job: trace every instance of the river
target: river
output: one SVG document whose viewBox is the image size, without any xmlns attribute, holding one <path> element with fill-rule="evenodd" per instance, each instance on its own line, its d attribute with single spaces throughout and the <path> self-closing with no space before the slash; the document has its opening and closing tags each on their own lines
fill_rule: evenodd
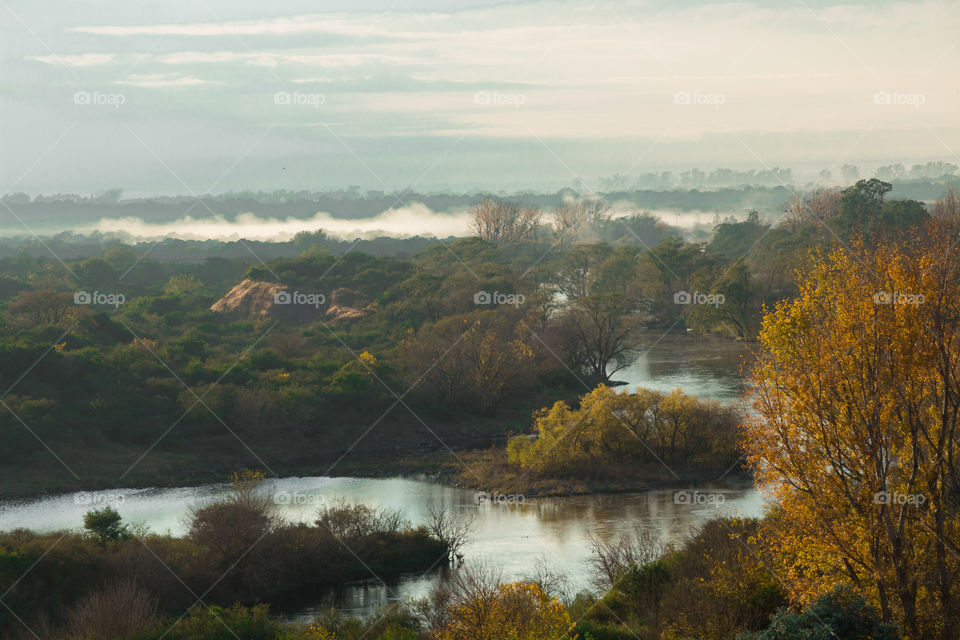
<svg viewBox="0 0 960 640">
<path fill-rule="evenodd" d="M 473 534 L 463 551 L 468 563 L 480 563 L 499 570 L 505 580 L 532 575 L 540 563 L 566 578 L 571 594 L 590 587 L 591 575 L 587 565 L 592 537 L 610 540 L 623 533 L 649 531 L 665 542 L 680 540 L 704 522 L 721 515 L 759 516 L 764 503 L 754 488 L 740 479 L 727 479 L 695 488 L 700 493 L 677 497 L 671 488 L 626 494 L 517 499 L 510 504 L 478 503 L 473 492 L 438 484 L 426 478 L 400 478 L 382 479 L 310 477 L 268 480 L 263 488 L 274 493 L 279 515 L 290 521 L 312 521 L 319 506 L 339 499 L 398 510 L 415 525 L 425 518 L 427 504 L 437 504 L 477 514 Z M 117 490 L 59 495 L 32 500 L 0 501 L 0 531 L 22 527 L 45 531 L 79 527 L 84 513 L 92 506 L 112 504 L 127 522 L 143 525 L 156 532 L 184 533 L 185 517 L 191 507 L 216 498 L 229 489 L 224 483 L 185 488 Z M 737 402 L 743 388 L 738 373 L 742 357 L 749 356 L 747 347 L 727 341 L 647 333 L 638 359 L 615 377 L 633 387 L 639 385 L 666 391 L 679 387 L 686 392 L 724 402 Z M 361 584 L 350 585 L 283 606 L 280 613 L 290 620 L 310 620 L 314 614 L 333 605 L 350 614 L 369 615 L 389 601 L 424 595 L 440 576 L 438 570 L 424 575 L 408 575 L 382 582 L 377 575 Z"/>
</svg>

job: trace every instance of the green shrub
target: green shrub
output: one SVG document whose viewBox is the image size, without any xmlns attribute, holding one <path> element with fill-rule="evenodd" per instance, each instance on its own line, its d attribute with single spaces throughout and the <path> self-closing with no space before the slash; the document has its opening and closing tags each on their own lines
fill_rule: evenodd
<svg viewBox="0 0 960 640">
<path fill-rule="evenodd" d="M 126 524 L 122 523 L 122 518 L 118 512 L 109 505 L 100 509 L 92 509 L 83 516 L 84 528 L 103 546 L 109 541 L 128 539 L 130 535 Z"/>
</svg>

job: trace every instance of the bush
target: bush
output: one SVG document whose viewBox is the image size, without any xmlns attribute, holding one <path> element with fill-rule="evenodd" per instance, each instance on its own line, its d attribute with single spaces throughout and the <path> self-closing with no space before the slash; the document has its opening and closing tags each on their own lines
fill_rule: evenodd
<svg viewBox="0 0 960 640">
<path fill-rule="evenodd" d="M 791 613 L 781 609 L 772 620 L 768 628 L 760 632 L 740 634 L 739 640 L 896 640 L 900 637 L 895 625 L 883 623 L 876 609 L 868 604 L 864 598 L 848 587 L 839 587 L 819 598 L 801 613 Z"/>
<path fill-rule="evenodd" d="M 108 506 L 101 509 L 93 509 L 83 516 L 84 527 L 101 545 L 105 545 L 108 541 L 126 539 L 130 537 L 127 526 L 122 523 L 122 516 L 112 507 Z"/>
<path fill-rule="evenodd" d="M 340 500 L 331 505 L 323 505 L 320 509 L 315 524 L 319 527 L 326 529 L 337 538 L 348 540 L 362 538 L 372 535 L 395 534 L 404 529 L 409 528 L 409 523 L 403 519 L 401 512 L 380 508 L 373 508 L 364 504 L 349 505 L 344 500 Z"/>
<path fill-rule="evenodd" d="M 81 599 L 68 615 L 68 621 L 65 637 L 78 640 L 116 640 L 133 638 L 145 630 L 158 626 L 159 622 L 157 618 L 158 608 L 156 599 L 133 580 L 125 579 L 114 583 Z"/>
<path fill-rule="evenodd" d="M 215 606 L 206 607 L 198 603 L 188 615 L 174 624 L 165 638 L 172 640 L 274 640 L 280 637 L 281 629 L 279 623 L 270 617 L 268 605 L 264 604 L 248 607 L 237 605 L 227 608 Z"/>
</svg>

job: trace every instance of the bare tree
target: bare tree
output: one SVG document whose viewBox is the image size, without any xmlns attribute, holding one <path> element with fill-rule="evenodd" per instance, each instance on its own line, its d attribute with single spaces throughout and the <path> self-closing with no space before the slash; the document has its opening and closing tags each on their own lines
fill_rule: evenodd
<svg viewBox="0 0 960 640">
<path fill-rule="evenodd" d="M 637 568 L 654 561 L 671 549 L 650 531 L 642 531 L 631 534 L 624 534 L 613 540 L 606 540 L 591 536 L 591 555 L 587 563 L 594 574 L 594 585 L 603 592 L 609 591 L 623 571 L 632 567 Z"/>
<path fill-rule="evenodd" d="M 824 187 L 805 193 L 795 193 L 787 207 L 784 218 L 785 223 L 791 230 L 795 230 L 798 226 L 806 224 L 818 224 L 828 222 L 840 215 L 841 203 L 841 189 L 833 187 L 828 188 Z"/>
<path fill-rule="evenodd" d="M 570 581 L 567 575 L 551 567 L 545 556 L 537 559 L 531 572 L 522 577 L 524 582 L 538 585 L 544 593 L 557 598 L 564 602 L 571 602 L 575 594 L 572 590 Z"/>
<path fill-rule="evenodd" d="M 467 619 L 474 622 L 481 621 L 490 616 L 498 597 L 499 587 L 502 581 L 502 573 L 488 564 L 480 563 L 469 565 L 451 573 L 446 579 L 435 584 L 426 597 L 415 602 L 414 607 L 419 617 L 423 620 L 431 638 L 440 637 L 453 621 L 454 611 L 458 617 Z"/>
<path fill-rule="evenodd" d="M 932 209 L 932 216 L 941 219 L 956 219 L 960 218 L 960 196 L 951 185 L 945 195 L 934 202 Z"/>
<path fill-rule="evenodd" d="M 534 234 L 539 225 L 541 214 L 540 210 L 534 207 L 522 207 L 516 204 L 492 199 L 487 199 L 473 207 L 470 211 L 472 227 L 480 238 L 501 246 L 510 244 L 531 238 Z"/>
<path fill-rule="evenodd" d="M 582 297 L 571 301 L 560 314 L 553 333 L 560 349 L 571 367 L 587 374 L 597 381 L 609 384 L 614 374 L 628 366 L 637 355 L 636 332 L 640 323 L 633 313 L 635 303 L 623 294 L 613 293 L 602 293 Z"/>
<path fill-rule="evenodd" d="M 549 224 L 557 243 L 561 246 L 574 243 L 583 239 L 587 231 L 605 221 L 609 212 L 609 206 L 603 199 L 581 199 L 569 199 L 551 212 L 549 218 Z"/>
<path fill-rule="evenodd" d="M 463 557 L 459 550 L 468 542 L 473 529 L 476 514 L 472 512 L 468 513 L 460 512 L 453 514 L 449 508 L 435 503 L 429 503 L 427 507 L 427 515 L 425 526 L 432 535 L 447 546 L 449 560 L 456 564 L 462 564 Z"/>
</svg>

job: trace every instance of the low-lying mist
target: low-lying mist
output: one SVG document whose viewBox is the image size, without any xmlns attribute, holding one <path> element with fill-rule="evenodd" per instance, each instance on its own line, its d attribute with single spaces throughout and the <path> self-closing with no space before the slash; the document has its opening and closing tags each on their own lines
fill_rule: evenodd
<svg viewBox="0 0 960 640">
<path fill-rule="evenodd" d="M 222 215 L 203 217 L 186 216 L 174 222 L 149 222 L 137 217 L 103 218 L 91 224 L 74 228 L 77 233 L 92 233 L 113 234 L 140 239 L 158 239 L 168 237 L 190 240 L 231 240 L 244 239 L 281 242 L 290 240 L 299 232 L 310 232 L 322 229 L 332 237 L 345 238 L 357 238 L 427 236 L 444 237 L 469 235 L 469 216 L 466 211 L 436 212 L 419 203 L 413 203 L 407 206 L 388 210 L 376 216 L 356 219 L 337 218 L 326 212 L 319 212 L 308 218 L 288 217 L 284 218 L 262 217 L 252 212 L 238 214 L 231 219 Z"/>
<path fill-rule="evenodd" d="M 319 212 L 310 217 L 271 217 L 249 212 L 230 217 L 223 215 L 196 217 L 188 215 L 179 220 L 151 222 L 138 217 L 104 217 L 92 222 L 59 229 L 44 229 L 50 233 L 69 231 L 86 235 L 95 233 L 139 240 L 174 238 L 186 240 L 236 240 L 241 239 L 280 242 L 289 241 L 298 233 L 322 229 L 331 237 L 341 239 L 372 239 L 378 237 L 463 237 L 471 234 L 469 211 L 463 208 L 446 211 L 434 211 L 420 203 L 412 203 L 406 206 L 387 210 L 375 216 L 349 219 L 336 217 L 326 212 Z M 727 217 L 745 218 L 746 211 L 733 211 L 722 214 L 706 211 L 646 210 L 626 202 L 612 204 L 610 214 L 613 219 L 645 214 L 653 216 L 672 226 L 685 229 L 694 229 Z M 0 234 L 22 235 L 17 229 L 0 229 Z"/>
</svg>

